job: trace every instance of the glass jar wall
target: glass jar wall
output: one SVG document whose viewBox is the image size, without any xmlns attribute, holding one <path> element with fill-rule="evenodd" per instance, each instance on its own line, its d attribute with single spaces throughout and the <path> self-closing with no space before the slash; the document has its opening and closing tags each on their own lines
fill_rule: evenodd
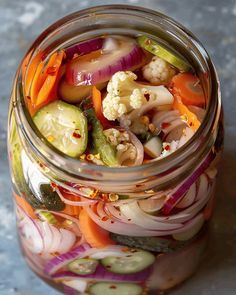
<svg viewBox="0 0 236 295">
<path fill-rule="evenodd" d="M 12 174 L 13 192 L 16 209 L 18 233 L 23 254 L 31 269 L 48 283 L 62 291 L 69 294 L 128 294 L 132 295 L 147 294 L 172 288 L 188 278 L 196 270 L 207 242 L 208 223 L 212 215 L 215 191 L 215 181 L 222 145 L 223 133 L 218 79 L 211 61 L 203 47 L 193 35 L 180 25 L 162 14 L 141 8 L 115 5 L 91 8 L 68 16 L 53 25 L 40 35 L 28 52 L 21 64 L 15 78 L 9 112 L 9 160 Z M 58 49 L 68 47 L 79 42 L 108 33 L 133 36 L 144 34 L 181 53 L 192 64 L 202 83 L 207 101 L 206 113 L 201 125 L 193 137 L 177 151 L 166 158 L 135 167 L 111 168 L 87 164 L 66 156 L 55 149 L 43 138 L 34 124 L 28 111 L 25 84 L 30 67 L 38 65 L 37 56 L 49 57 Z"/>
</svg>

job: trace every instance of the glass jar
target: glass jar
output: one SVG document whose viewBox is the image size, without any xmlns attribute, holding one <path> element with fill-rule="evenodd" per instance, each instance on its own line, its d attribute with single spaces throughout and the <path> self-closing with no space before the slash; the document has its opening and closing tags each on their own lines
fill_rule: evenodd
<svg viewBox="0 0 236 295">
<path fill-rule="evenodd" d="M 36 274 L 52 286 L 69 294 L 157 294 L 157 290 L 167 290 L 177 285 L 194 273 L 206 246 L 208 222 L 212 215 L 216 174 L 223 141 L 223 133 L 219 84 L 218 78 L 211 60 L 203 47 L 193 34 L 171 19 L 161 13 L 139 7 L 120 5 L 110 5 L 90 8 L 70 15 L 56 22 L 38 37 L 23 59 L 15 77 L 9 111 L 9 135 L 8 139 L 9 159 L 12 174 L 13 192 L 16 209 L 18 232 L 23 254 L 28 264 Z M 55 149 L 43 138 L 35 126 L 27 109 L 27 98 L 25 92 L 25 82 L 30 67 L 37 66 L 41 58 L 46 58 L 59 49 L 106 33 L 132 35 L 145 34 L 178 51 L 194 66 L 203 86 L 207 103 L 206 114 L 200 127 L 192 138 L 176 152 L 161 160 L 134 167 L 112 168 L 87 164 L 66 156 Z M 161 212 L 157 216 L 152 214 L 152 210 Z"/>
</svg>

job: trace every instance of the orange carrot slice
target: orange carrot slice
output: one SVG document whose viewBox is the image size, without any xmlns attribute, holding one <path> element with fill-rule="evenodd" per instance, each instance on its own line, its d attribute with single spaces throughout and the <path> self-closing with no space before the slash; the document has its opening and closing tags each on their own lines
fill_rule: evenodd
<svg viewBox="0 0 236 295">
<path fill-rule="evenodd" d="M 75 216 L 79 216 L 80 213 L 82 209 L 80 206 L 76 206 L 65 204 L 65 207 L 63 211 L 62 212 L 66 214 Z M 71 201 L 80 201 L 80 197 L 78 196 L 73 195 L 69 193 L 64 192 L 60 192 L 63 194 L 63 197 Z"/>
<path fill-rule="evenodd" d="M 37 69 L 38 64 L 42 62 L 42 60 L 43 52 L 40 52 L 34 57 L 29 65 L 30 56 L 32 52 L 31 50 L 28 55 L 25 58 L 22 64 L 22 68 L 21 66 L 22 72 L 22 77 L 24 81 L 25 85 L 25 92 L 27 96 L 30 96 L 30 90 L 32 81 L 34 77 L 35 73 Z"/>
<path fill-rule="evenodd" d="M 25 85 L 26 101 L 29 111 L 32 115 L 40 108 L 51 101 L 57 99 L 57 90 L 58 82 L 62 75 L 61 66 L 62 61 L 64 57 L 64 51 L 62 50 L 53 54 L 52 54 L 47 63 L 43 60 L 43 52 L 38 53 L 31 62 L 29 66 L 28 65 L 30 52 L 26 57 L 22 64 L 22 73 Z M 26 72 L 27 65 L 28 68 Z"/>
<path fill-rule="evenodd" d="M 97 86 L 93 86 L 92 89 L 92 98 L 93 104 L 95 111 L 96 115 L 98 119 L 101 123 L 104 128 L 108 127 L 110 126 L 110 122 L 105 118 L 102 112 L 102 97 L 101 92 L 95 87 Z"/>
<path fill-rule="evenodd" d="M 37 219 L 37 215 L 35 214 L 34 210 L 26 200 L 22 197 L 21 197 L 14 193 L 15 200 L 17 205 L 18 205 L 25 211 L 27 215 L 31 217 L 33 219 Z"/>
<path fill-rule="evenodd" d="M 56 82 L 59 71 L 64 55 L 64 51 L 62 50 L 57 53 L 54 53 L 51 57 L 47 65 L 44 70 L 47 76 L 43 84 L 38 93 L 35 105 L 38 106 L 47 101 L 51 99 L 54 99 L 53 97 L 51 98 L 49 96 Z"/>
<path fill-rule="evenodd" d="M 173 77 L 172 81 L 173 91 L 178 94 L 181 98 L 183 103 L 187 105 L 203 106 L 205 103 L 205 98 L 203 90 L 198 77 L 190 73 L 185 72 L 187 73 L 181 73 Z"/>
<path fill-rule="evenodd" d="M 86 240 L 92 247 L 98 248 L 102 248 L 115 243 L 111 240 L 108 232 L 100 227 L 90 218 L 85 209 L 82 209 L 82 210 L 79 216 L 80 224 L 80 229 Z"/>
<path fill-rule="evenodd" d="M 48 75 L 47 72 L 48 68 L 53 67 L 54 64 L 57 56 L 57 53 L 54 53 L 50 58 L 47 64 L 45 65 L 46 64 L 42 61 L 39 63 L 35 72 L 34 78 L 33 78 L 30 89 L 30 95 L 32 103 L 36 105 L 37 101 L 38 94 L 45 81 L 46 80 Z"/>
<path fill-rule="evenodd" d="M 179 111 L 181 115 L 185 116 L 187 121 L 187 122 L 191 128 L 195 131 L 199 128 L 200 124 L 200 123 L 196 115 L 189 110 L 188 107 L 183 104 L 180 97 L 179 96 L 175 94 L 174 97 L 174 99 L 173 108 Z"/>
</svg>

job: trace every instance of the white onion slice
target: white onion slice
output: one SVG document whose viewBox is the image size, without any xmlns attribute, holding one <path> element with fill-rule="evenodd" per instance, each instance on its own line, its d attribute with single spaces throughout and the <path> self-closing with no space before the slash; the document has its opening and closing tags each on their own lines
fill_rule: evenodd
<svg viewBox="0 0 236 295">
<path fill-rule="evenodd" d="M 168 123 L 177 118 L 180 117 L 180 113 L 176 110 L 172 110 L 170 111 L 160 111 L 155 114 L 152 119 L 152 122 L 156 127 L 161 128 L 161 126 L 163 122 L 167 122 Z"/>
<path fill-rule="evenodd" d="M 112 256 L 121 257 L 127 256 L 127 253 L 121 250 L 125 247 L 121 246 L 117 245 L 118 246 L 109 246 L 105 248 L 101 249 L 92 248 L 85 251 L 81 256 L 81 258 L 86 257 L 88 257 L 94 259 L 98 259 L 98 260 L 102 259 L 106 257 Z"/>
<path fill-rule="evenodd" d="M 195 201 L 196 197 L 197 189 L 196 190 L 196 185 L 194 182 L 188 191 L 182 199 L 181 201 L 176 204 L 176 208 L 185 208 L 190 206 Z"/>
<path fill-rule="evenodd" d="M 105 210 L 113 216 L 118 220 L 119 220 L 123 219 L 122 220 L 128 223 L 129 222 L 128 218 L 121 213 L 120 210 L 117 209 L 116 204 L 108 203 L 105 205 Z"/>
<path fill-rule="evenodd" d="M 38 254 L 42 252 L 44 248 L 43 236 L 41 231 L 36 221 L 27 216 L 25 212 L 19 207 L 18 206 L 18 210 L 21 211 L 21 215 L 23 216 L 23 219 L 18 222 L 20 237 L 22 241 L 27 247 L 31 252 Z"/>
<path fill-rule="evenodd" d="M 167 196 L 161 196 L 158 198 L 150 198 L 138 201 L 139 207 L 144 211 L 148 213 L 153 213 L 158 211 L 163 207 L 166 197 Z"/>
<path fill-rule="evenodd" d="M 74 206 L 82 206 L 89 205 L 96 202 L 96 200 L 88 199 L 84 198 L 80 196 L 81 201 L 75 201 L 69 200 L 63 196 L 63 192 L 62 194 L 59 188 L 57 188 L 55 189 L 61 200 L 66 204 Z"/>
<path fill-rule="evenodd" d="M 208 192 L 209 181 L 206 175 L 204 174 L 202 174 L 199 179 L 198 186 L 198 190 L 196 198 L 196 200 L 198 200 L 205 197 L 203 196 L 206 195 Z"/>
<path fill-rule="evenodd" d="M 61 236 L 61 242 L 58 253 L 65 253 L 69 251 L 74 245 L 76 241 L 76 237 L 74 233 L 65 229 L 61 228 L 60 227 L 60 231 L 59 229 Z"/>
<path fill-rule="evenodd" d="M 85 292 L 87 287 L 87 282 L 85 280 L 81 279 L 77 279 L 73 280 L 64 280 L 63 283 L 65 285 L 80 292 Z"/>
<path fill-rule="evenodd" d="M 159 231 L 166 230 L 171 230 L 179 228 L 183 226 L 182 224 L 177 224 L 179 223 L 174 224 L 170 224 L 161 222 L 156 220 L 141 210 L 136 201 L 134 201 L 134 202 L 120 206 L 120 209 L 123 214 L 127 217 L 131 219 L 133 223 L 143 228 L 154 230 L 161 230 Z"/>
<path fill-rule="evenodd" d="M 187 127 L 183 130 L 183 135 L 181 137 L 179 141 L 178 148 L 179 148 L 184 145 L 187 141 L 189 141 L 194 134 L 194 132 L 191 128 Z"/>
<path fill-rule="evenodd" d="M 140 141 L 132 132 L 128 131 L 127 131 L 129 135 L 130 139 L 130 142 L 135 146 L 136 150 L 136 157 L 133 165 L 136 166 L 141 165 L 143 163 L 144 155 L 144 150 L 143 145 Z"/>
</svg>

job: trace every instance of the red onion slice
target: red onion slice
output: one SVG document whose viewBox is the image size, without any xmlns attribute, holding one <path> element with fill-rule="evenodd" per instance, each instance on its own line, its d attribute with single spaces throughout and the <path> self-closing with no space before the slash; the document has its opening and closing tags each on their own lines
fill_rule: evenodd
<svg viewBox="0 0 236 295">
<path fill-rule="evenodd" d="M 59 255 L 50 260 L 46 265 L 44 269 L 44 272 L 49 275 L 51 275 L 58 271 L 61 268 L 66 265 L 70 262 L 79 257 L 80 257 L 81 254 L 90 248 L 91 247 L 87 244 L 83 244 L 76 248 L 71 251 L 61 255 Z"/>
<path fill-rule="evenodd" d="M 103 45 L 105 39 L 98 37 L 100 38 L 91 39 L 81 43 L 74 45 L 70 47 L 65 50 L 67 59 L 72 59 L 74 55 L 74 54 L 83 55 L 87 54 L 93 51 L 95 51 L 101 49 Z"/>
<path fill-rule="evenodd" d="M 165 215 L 169 215 L 178 202 L 183 198 L 185 193 L 188 191 L 191 186 L 209 166 L 212 161 L 215 157 L 215 156 L 211 151 L 204 160 L 198 167 L 190 176 L 190 177 L 185 180 L 177 189 L 166 201 L 162 209 L 163 214 Z"/>
<path fill-rule="evenodd" d="M 121 37 L 113 37 L 117 42 L 117 48 L 112 50 L 96 51 L 89 55 L 89 54 L 76 58 L 72 60 L 67 64 L 66 73 L 66 78 L 68 83 L 75 86 L 82 85 L 94 85 L 103 82 L 108 81 L 113 74 L 119 71 L 129 70 L 133 70 L 139 67 L 144 63 L 146 56 L 142 49 L 130 38 Z M 110 41 L 110 37 L 108 40 Z"/>
<path fill-rule="evenodd" d="M 64 290 L 65 294 L 70 295 L 79 295 L 79 293 L 72 288 L 66 285 L 62 286 L 64 287 Z M 65 283 L 71 282 L 69 281 Z"/>
</svg>

